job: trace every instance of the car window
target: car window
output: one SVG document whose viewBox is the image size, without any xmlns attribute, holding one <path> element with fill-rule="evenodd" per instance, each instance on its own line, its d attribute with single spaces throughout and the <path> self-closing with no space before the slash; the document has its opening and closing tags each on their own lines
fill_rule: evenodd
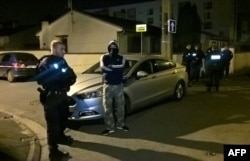
<svg viewBox="0 0 250 161">
<path fill-rule="evenodd" d="M 0 54 L 0 64 L 2 62 L 4 54 Z"/>
<path fill-rule="evenodd" d="M 25 53 L 17 53 L 16 56 L 16 60 L 19 62 L 35 62 L 39 60 L 34 56 L 35 55 Z"/>
<path fill-rule="evenodd" d="M 81 74 L 101 74 L 102 72 L 101 67 L 100 69 L 100 64 L 99 62 L 97 63 L 96 64 L 92 66 L 84 72 Z M 123 75 L 126 75 L 134 65 L 137 61 L 133 60 L 126 60 L 125 66 L 124 69 Z"/>
<path fill-rule="evenodd" d="M 2 62 L 6 62 L 10 60 L 11 56 L 10 54 L 6 54 L 6 56 L 5 54 L 2 60 Z"/>
<path fill-rule="evenodd" d="M 171 69 L 176 67 L 176 63 L 175 63 L 171 61 L 159 59 L 156 59 L 154 65 L 154 66 L 157 71 L 158 72 Z"/>
<path fill-rule="evenodd" d="M 135 69 L 136 74 L 138 71 L 144 71 L 148 73 L 148 74 L 152 74 L 154 71 L 153 72 L 153 67 L 152 62 L 148 60 L 149 61 L 146 61 L 139 65 L 139 66 L 136 71 Z"/>
</svg>

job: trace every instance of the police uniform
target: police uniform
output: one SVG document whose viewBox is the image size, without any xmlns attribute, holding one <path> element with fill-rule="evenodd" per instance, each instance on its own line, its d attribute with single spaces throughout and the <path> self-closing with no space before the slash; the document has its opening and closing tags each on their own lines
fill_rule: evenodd
<svg viewBox="0 0 250 161">
<path fill-rule="evenodd" d="M 45 117 L 47 124 L 47 133 L 49 149 L 50 153 L 50 157 L 59 153 L 58 148 L 58 144 L 71 144 L 67 141 L 70 141 L 72 144 L 72 140 L 64 135 L 64 131 L 66 128 L 66 123 L 69 113 L 69 109 L 67 99 L 67 92 L 70 88 L 70 86 L 74 84 L 76 80 L 76 76 L 73 70 L 69 67 L 64 58 L 52 55 L 50 55 L 41 58 L 38 64 L 37 69 L 37 74 L 36 79 L 38 84 L 42 86 L 44 90 L 42 92 L 40 89 L 40 100 L 44 107 L 44 111 Z"/>
<path fill-rule="evenodd" d="M 190 70 L 191 76 L 190 80 L 191 82 L 195 81 L 198 82 L 199 80 L 200 74 L 200 70 L 202 66 L 202 60 L 204 57 L 204 52 L 203 54 L 202 50 L 198 49 L 200 50 L 193 50 L 191 54 Z"/>
<path fill-rule="evenodd" d="M 103 67 L 101 64 L 103 75 L 103 105 L 105 110 L 105 114 L 104 119 L 106 126 L 106 131 L 103 132 L 104 135 L 109 133 L 114 132 L 116 126 L 121 128 L 125 127 L 125 102 L 123 90 L 123 72 L 125 59 L 122 55 L 118 54 L 118 46 L 115 42 L 110 42 L 108 48 L 109 53 L 102 55 L 102 56 L 100 60 L 103 65 Z M 110 52 L 112 52 L 110 46 L 112 44 L 114 44 L 117 48 L 111 55 Z M 114 118 L 113 107 L 113 100 L 115 104 L 115 116 Z M 107 67 L 112 70 L 109 70 L 105 69 L 105 67 Z M 123 130 L 127 130 L 129 129 L 125 129 Z"/>
<path fill-rule="evenodd" d="M 220 90 L 219 89 L 220 84 L 219 84 L 221 77 L 221 72 L 223 69 L 223 54 L 218 50 L 214 50 L 206 54 L 205 61 L 205 65 L 207 74 L 209 78 L 209 80 L 207 86 L 208 86 L 207 91 L 211 91 L 211 89 L 213 85 L 216 87 L 216 91 Z"/>
<path fill-rule="evenodd" d="M 182 56 L 182 65 L 186 66 L 186 71 L 188 75 L 189 86 L 192 84 L 190 84 L 191 82 L 191 65 L 190 67 L 191 63 L 190 65 L 192 58 L 192 52 L 191 50 L 186 48 L 183 53 Z"/>
<path fill-rule="evenodd" d="M 226 49 L 222 51 L 223 53 L 223 64 L 224 68 L 223 73 L 224 76 L 224 70 L 225 72 L 225 78 L 228 78 L 229 74 L 230 62 L 233 57 L 233 53 L 228 49 Z"/>
</svg>

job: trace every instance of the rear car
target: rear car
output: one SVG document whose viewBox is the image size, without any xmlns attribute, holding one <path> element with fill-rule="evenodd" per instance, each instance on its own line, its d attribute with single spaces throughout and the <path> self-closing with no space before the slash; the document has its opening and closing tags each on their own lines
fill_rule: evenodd
<svg viewBox="0 0 250 161">
<path fill-rule="evenodd" d="M 36 66 L 38 62 L 38 60 L 32 53 L 20 52 L 6 52 L 0 54 L 0 77 L 6 77 L 9 82 L 13 82 L 18 78 L 29 78 L 34 76 L 36 72 Z"/>
<path fill-rule="evenodd" d="M 184 96 L 186 91 L 187 85 L 187 74 L 185 70 L 185 67 L 171 60 L 164 59 L 160 56 L 150 56 L 130 55 L 126 57 L 126 63 L 124 73 L 124 78 L 126 81 L 124 89 L 125 103 L 126 112 L 129 113 L 138 109 L 146 107 L 161 100 L 171 97 L 175 100 L 180 101 Z M 104 114 L 104 108 L 102 104 L 102 99 L 103 93 L 102 86 L 102 78 L 101 69 L 99 63 L 97 63 L 84 72 L 82 74 L 78 75 L 76 83 L 72 86 L 68 94 L 71 104 L 70 109 L 72 113 L 71 120 L 90 120 L 103 118 Z"/>
</svg>

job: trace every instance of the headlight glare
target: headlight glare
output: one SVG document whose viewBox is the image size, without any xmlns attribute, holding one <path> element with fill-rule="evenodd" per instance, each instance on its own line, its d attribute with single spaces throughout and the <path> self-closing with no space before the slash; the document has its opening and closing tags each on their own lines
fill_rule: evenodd
<svg viewBox="0 0 250 161">
<path fill-rule="evenodd" d="M 80 94 L 76 96 L 80 99 L 87 99 L 101 97 L 103 96 L 103 91 L 102 90 L 98 90 L 96 91 L 88 92 L 81 94 Z"/>
</svg>

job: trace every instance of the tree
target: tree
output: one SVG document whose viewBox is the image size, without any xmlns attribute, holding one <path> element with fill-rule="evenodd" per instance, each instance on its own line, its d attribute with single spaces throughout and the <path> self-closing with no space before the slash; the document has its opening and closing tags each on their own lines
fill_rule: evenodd
<svg viewBox="0 0 250 161">
<path fill-rule="evenodd" d="M 201 29 L 201 21 L 199 16 L 197 12 L 197 8 L 195 4 L 191 5 L 191 3 L 190 2 L 186 2 L 179 7 L 177 23 L 177 31 L 173 38 L 174 42 L 174 51 L 181 51 L 188 43 L 192 44 L 201 42 L 200 41 Z"/>
</svg>

